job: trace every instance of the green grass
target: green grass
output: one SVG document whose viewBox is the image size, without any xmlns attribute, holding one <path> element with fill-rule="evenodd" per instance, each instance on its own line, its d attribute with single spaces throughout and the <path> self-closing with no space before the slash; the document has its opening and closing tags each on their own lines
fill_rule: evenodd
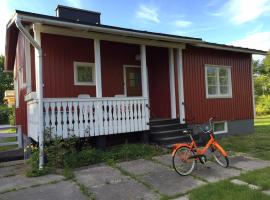
<svg viewBox="0 0 270 200">
<path fill-rule="evenodd" d="M 0 147 L 0 151 L 5 151 L 17 148 L 19 146 L 17 145 L 11 145 L 7 146 L 2 146 Z M 18 139 L 16 137 L 13 137 L 9 138 L 4 138 L 0 139 L 0 143 L 9 142 L 14 142 Z M 16 129 L 12 128 L 11 129 L 5 130 L 6 131 L 0 130 L 0 133 L 7 133 L 5 134 L 15 133 L 16 131 Z"/>
<path fill-rule="evenodd" d="M 249 154 L 252 156 L 267 160 L 270 160 L 270 117 L 269 115 L 267 116 L 261 116 L 256 119 L 255 120 L 255 133 L 247 135 L 230 136 L 230 137 L 225 138 L 220 141 L 221 145 L 228 151 L 242 152 L 245 153 Z"/>
<path fill-rule="evenodd" d="M 242 174 L 238 177 L 236 178 L 242 180 L 250 184 L 256 185 L 261 187 L 263 190 L 267 190 L 270 189 L 270 167 L 262 169 L 261 169 L 254 171 L 248 173 Z"/>
<path fill-rule="evenodd" d="M 0 133 L 15 133 L 16 131 L 16 129 L 15 128 L 11 128 L 7 130 L 0 130 Z"/>
<path fill-rule="evenodd" d="M 226 180 L 227 181 L 222 181 L 217 183 L 213 183 L 206 185 L 194 190 L 192 190 L 189 196 L 189 200 L 215 200 L 219 199 L 226 200 L 230 200 L 234 199 L 241 200 L 269 200 L 269 196 L 267 196 L 259 191 L 252 190 L 245 186 L 241 186 L 235 185 Z"/>
</svg>

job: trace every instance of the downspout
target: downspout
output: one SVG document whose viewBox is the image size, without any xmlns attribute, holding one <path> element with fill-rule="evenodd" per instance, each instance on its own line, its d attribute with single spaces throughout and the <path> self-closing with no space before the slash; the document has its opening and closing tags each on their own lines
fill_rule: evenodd
<svg viewBox="0 0 270 200">
<path fill-rule="evenodd" d="M 39 149 L 39 169 L 42 170 L 44 165 L 44 140 L 43 121 L 43 92 L 42 63 L 42 49 L 38 42 L 36 41 L 22 24 L 21 22 L 21 18 L 17 15 L 15 19 L 15 23 L 17 27 L 28 41 L 32 44 L 37 51 L 38 57 L 38 67 L 40 67 L 36 71 L 38 78 L 38 87 L 36 88 L 37 92 L 38 107 L 39 123 L 38 133 Z"/>
</svg>

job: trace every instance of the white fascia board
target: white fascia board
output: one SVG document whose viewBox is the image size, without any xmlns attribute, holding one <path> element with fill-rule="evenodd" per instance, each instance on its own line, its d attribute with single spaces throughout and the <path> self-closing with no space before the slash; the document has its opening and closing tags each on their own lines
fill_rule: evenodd
<svg viewBox="0 0 270 200">
<path fill-rule="evenodd" d="M 17 15 L 20 16 L 22 20 L 27 21 L 34 23 L 48 24 L 50 25 L 66 27 L 78 29 L 82 30 L 98 32 L 105 33 L 115 34 L 128 36 L 142 38 L 146 38 L 156 40 L 161 40 L 173 42 L 182 43 L 195 43 L 200 42 L 196 39 L 180 38 L 176 38 L 168 36 L 162 35 L 156 35 L 149 33 L 145 33 L 137 32 L 126 30 L 113 29 L 104 27 L 91 26 L 91 25 L 78 24 L 70 22 L 57 21 L 55 20 L 29 16 L 21 14 Z"/>
</svg>

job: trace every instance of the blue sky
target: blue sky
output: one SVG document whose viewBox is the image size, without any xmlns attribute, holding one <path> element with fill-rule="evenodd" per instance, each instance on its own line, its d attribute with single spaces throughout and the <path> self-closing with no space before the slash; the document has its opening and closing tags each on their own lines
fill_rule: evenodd
<svg viewBox="0 0 270 200">
<path fill-rule="evenodd" d="M 113 0 L 62 0 L 58 1 L 52 0 L 2 0 L 0 10 L 2 17 L 0 24 L 1 30 L 4 30 L 7 22 L 16 9 L 50 15 L 55 15 L 55 7 L 59 4 L 97 11 L 101 13 L 101 23 L 111 25 L 150 31 L 203 38 L 203 40 L 225 44 L 231 44 L 239 46 L 266 50 L 270 49 L 270 0 L 176 0 Z M 4 54 L 4 48 L 5 32 L 0 31 L 0 54 Z"/>
</svg>

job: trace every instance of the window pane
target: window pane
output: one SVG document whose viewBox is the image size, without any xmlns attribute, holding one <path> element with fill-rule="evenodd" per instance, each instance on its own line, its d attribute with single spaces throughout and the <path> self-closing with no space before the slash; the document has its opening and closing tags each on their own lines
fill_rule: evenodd
<svg viewBox="0 0 270 200">
<path fill-rule="evenodd" d="M 219 81 L 220 79 L 220 85 L 228 85 L 228 77 L 220 77 Z"/>
<path fill-rule="evenodd" d="M 219 76 L 222 77 L 227 77 L 228 75 L 228 69 L 224 68 L 219 68 Z"/>
<path fill-rule="evenodd" d="M 211 95 L 216 95 L 217 93 L 217 86 L 208 86 L 208 94 Z"/>
<path fill-rule="evenodd" d="M 135 79 L 135 73 L 134 72 L 130 72 L 129 75 L 130 80 L 131 79 Z"/>
<path fill-rule="evenodd" d="M 87 66 L 77 66 L 77 76 L 78 82 L 93 82 L 92 75 L 92 68 Z"/>
<path fill-rule="evenodd" d="M 208 85 L 217 85 L 217 81 L 216 77 L 208 77 Z"/>
<path fill-rule="evenodd" d="M 129 82 L 129 86 L 131 87 L 135 87 L 136 86 L 136 82 L 135 79 L 130 79 Z"/>
<path fill-rule="evenodd" d="M 228 94 L 229 93 L 228 88 L 228 86 L 220 86 L 220 93 L 221 95 Z"/>
<path fill-rule="evenodd" d="M 218 132 L 225 131 L 225 122 L 217 122 L 219 123 L 214 123 L 214 132 Z"/>
<path fill-rule="evenodd" d="M 209 76 L 214 77 L 216 77 L 217 69 L 213 67 L 208 67 L 207 70 L 207 74 L 208 78 Z"/>
</svg>

